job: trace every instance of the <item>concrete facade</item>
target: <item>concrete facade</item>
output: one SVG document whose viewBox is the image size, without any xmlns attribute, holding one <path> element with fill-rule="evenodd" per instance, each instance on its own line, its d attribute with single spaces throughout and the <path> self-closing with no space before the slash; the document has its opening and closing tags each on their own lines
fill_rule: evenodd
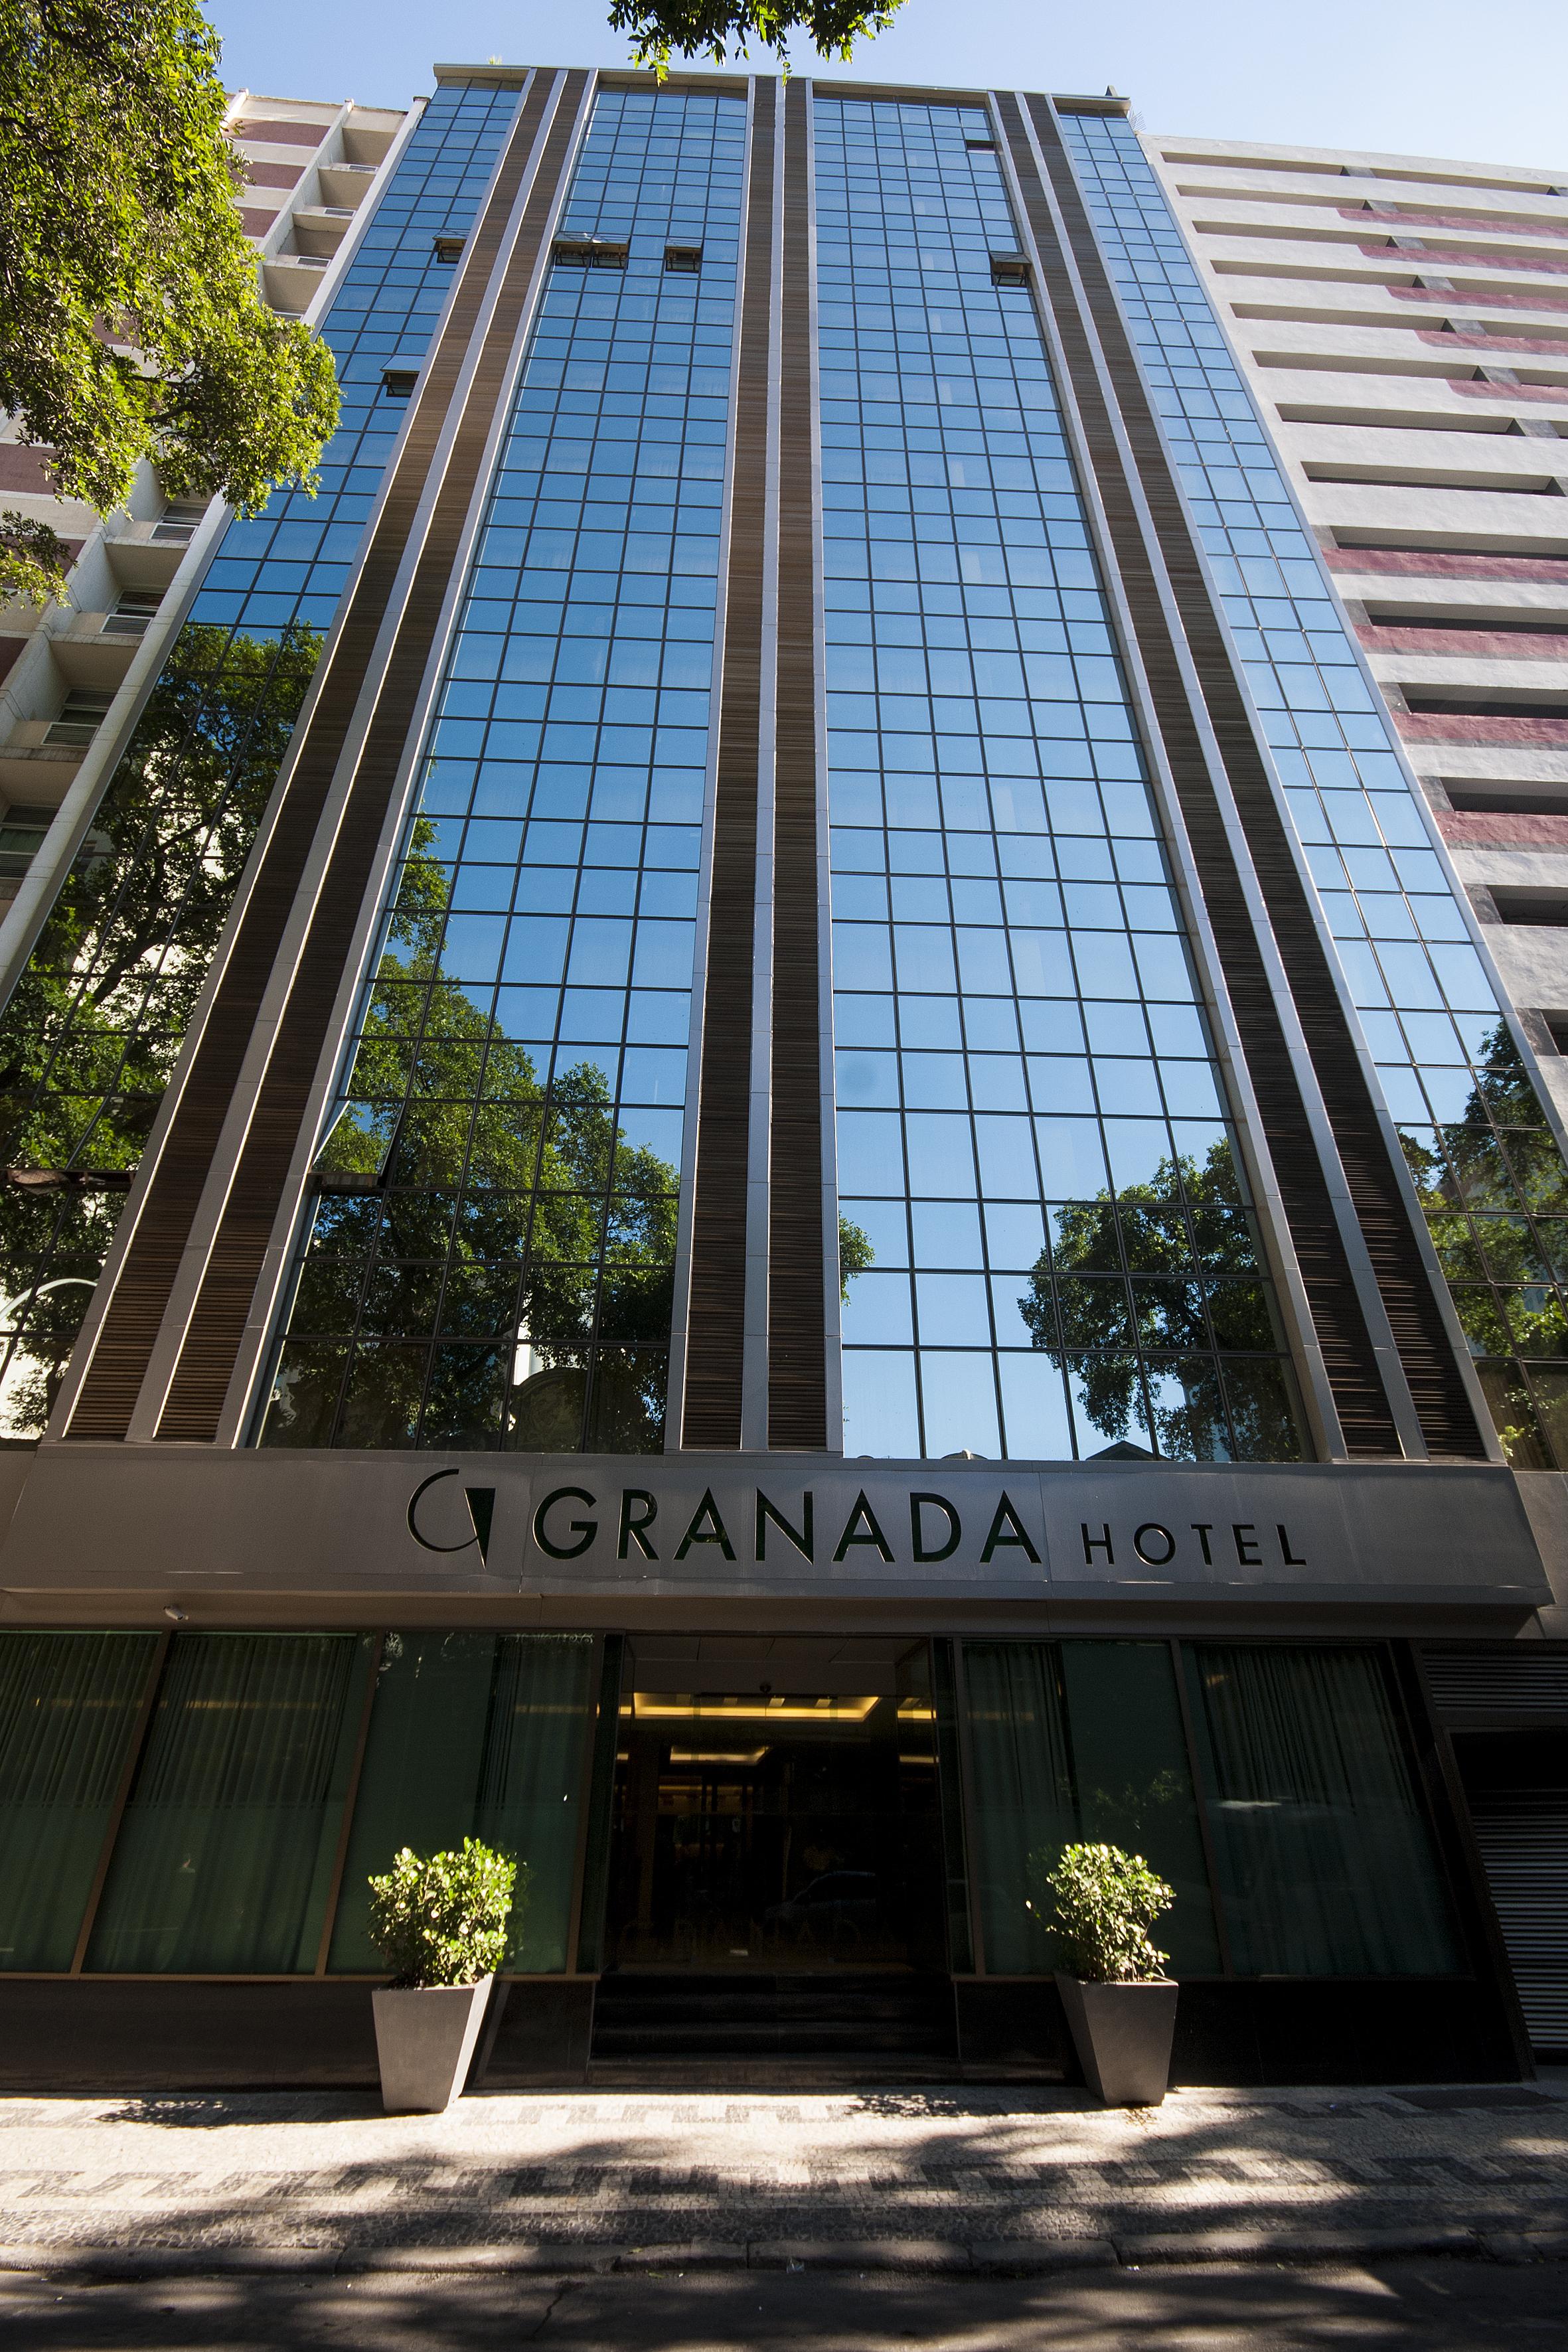
<svg viewBox="0 0 1568 2352">
<path fill-rule="evenodd" d="M 1552 1097 L 1568 1114 L 1568 1073 L 1558 1040 L 1568 997 L 1568 530 L 1561 500 L 1568 489 L 1568 204 L 1560 175 L 1434 159 L 1148 135 L 1144 143 L 1185 233 L 1436 815 L 1510 997 L 1538 1049 Z"/>
</svg>

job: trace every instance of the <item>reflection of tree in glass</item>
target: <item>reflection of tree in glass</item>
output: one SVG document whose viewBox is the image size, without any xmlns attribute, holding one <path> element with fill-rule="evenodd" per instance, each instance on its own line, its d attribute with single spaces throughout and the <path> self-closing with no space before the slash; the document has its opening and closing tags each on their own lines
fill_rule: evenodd
<svg viewBox="0 0 1568 2352">
<path fill-rule="evenodd" d="M 606 1362 L 602 1351 L 666 1347 L 669 1336 L 678 1172 L 654 1152 L 625 1139 L 604 1072 L 586 1059 L 542 1084 L 531 1055 L 452 982 L 436 976 L 450 875 L 429 853 L 435 828 L 418 819 L 348 1087 L 348 1101 L 318 1160 L 323 1177 L 367 1176 L 387 1197 L 374 1328 L 384 1333 L 429 1331 L 433 1257 L 447 1260 L 441 1328 L 450 1338 L 504 1340 L 510 1352 L 510 1385 L 528 1391 L 528 1415 L 542 1425 L 526 1443 L 578 1444 L 582 1382 L 552 1376 L 579 1369 L 590 1347 L 601 1349 L 601 1379 L 623 1389 L 621 1443 L 637 1443 L 639 1415 L 655 1425 L 662 1412 L 663 1362 L 632 1354 Z M 356 1246 L 355 1213 L 369 1206 L 351 1198 L 322 1202 L 293 1330 L 349 1329 L 354 1301 L 321 1256 Z M 386 1425 L 414 1425 L 425 1369 L 423 1356 L 402 1350 L 385 1370 L 408 1393 L 383 1399 Z M 338 1311 L 322 1313 L 317 1301 L 321 1282 L 337 1283 Z M 430 1233 L 420 1245 L 421 1202 Z"/>
<path fill-rule="evenodd" d="M 233 636 L 222 625 L 189 624 L 165 666 L 0 1024 L 0 1160 L 12 1170 L 129 1172 L 135 1168 L 182 1042 L 324 640 L 311 628 L 287 628 L 279 638 Z M 31 1433 L 47 1417 L 118 1217 L 124 1190 L 20 1192 L 12 1184 L 0 1192 L 0 1294 L 16 1307 L 25 1335 L 6 1380 L 5 1433 Z M 28 1296 L 42 1282 L 80 1276 L 68 1286 Z"/>
<path fill-rule="evenodd" d="M 838 1224 L 840 1288 L 843 1303 L 848 1304 L 850 1281 L 857 1276 L 869 1269 L 874 1262 L 875 1252 L 870 1238 L 860 1226 L 840 1215 Z"/>
<path fill-rule="evenodd" d="M 1519 1052 L 1505 1024 L 1500 1024 L 1482 1044 L 1486 1066 L 1479 1071 L 1460 1119 L 1437 1126 L 1435 1144 L 1414 1133 L 1402 1135 L 1405 1152 L 1472 1349 L 1479 1356 L 1562 1357 L 1568 1354 L 1568 1326 L 1552 1280 L 1563 1268 L 1553 1261 L 1555 1227 L 1536 1228 L 1524 1212 L 1552 1218 L 1568 1211 L 1568 1188 L 1562 1160 Z M 1503 1285 L 1505 1299 L 1490 1289 L 1468 1285 Z M 1523 1428 L 1500 1434 L 1522 1443 Z"/>
<path fill-rule="evenodd" d="M 1171 1403 L 1163 1391 L 1152 1399 L 1155 1433 L 1161 1452 L 1183 1458 L 1232 1450 L 1213 1366 L 1213 1350 L 1276 1354 L 1279 1346 L 1250 1216 L 1243 1204 L 1229 1145 L 1222 1139 L 1212 1146 L 1202 1167 L 1190 1156 L 1163 1160 L 1148 1181 L 1054 1211 L 1052 1247 L 1037 1262 L 1018 1308 L 1036 1345 L 1074 1372 L 1093 1428 L 1110 1441 L 1140 1440 L 1144 1433 L 1136 1349 L 1168 1356 L 1183 1398 Z M 1236 1451 L 1246 1458 L 1293 1458 L 1300 1447 L 1287 1393 L 1278 1379 L 1232 1382 L 1230 1401 Z"/>
</svg>

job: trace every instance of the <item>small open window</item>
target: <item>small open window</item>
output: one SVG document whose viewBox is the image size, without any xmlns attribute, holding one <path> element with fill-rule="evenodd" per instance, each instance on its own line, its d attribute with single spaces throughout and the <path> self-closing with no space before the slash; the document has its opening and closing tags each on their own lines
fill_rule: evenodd
<svg viewBox="0 0 1568 2352">
<path fill-rule="evenodd" d="M 628 252 L 628 243 L 594 238 L 560 237 L 554 241 L 552 251 L 554 266 L 583 268 L 625 269 Z"/>
<path fill-rule="evenodd" d="M 467 241 L 463 236 L 452 235 L 438 235 L 433 237 L 434 258 L 440 263 L 454 264 L 461 257 Z"/>
<path fill-rule="evenodd" d="M 44 740 L 49 746 L 85 746 L 91 741 L 108 711 L 112 698 L 110 693 L 71 688 L 59 712 L 47 727 Z"/>
<path fill-rule="evenodd" d="M 160 596 L 154 592 L 130 591 L 121 593 L 113 608 L 103 618 L 100 633 L 110 636 L 136 637 L 142 635 L 158 611 Z"/>
<path fill-rule="evenodd" d="M 190 541 L 206 511 L 206 501 L 200 499 L 177 499 L 170 502 L 162 517 L 155 521 L 152 533 L 153 541 L 161 543 L 185 544 Z"/>
<path fill-rule="evenodd" d="M 967 137 L 964 143 L 967 151 L 973 152 L 995 152 L 995 141 L 988 136 Z"/>
<path fill-rule="evenodd" d="M 993 252 L 990 256 L 991 277 L 994 286 L 1015 288 L 1027 288 L 1030 283 L 1030 266 L 1026 255 L 1015 252 Z"/>
<path fill-rule="evenodd" d="M 670 274 L 697 275 L 700 272 L 703 248 L 700 244 L 670 243 L 666 246 L 664 255 L 664 266 L 666 272 Z"/>
<path fill-rule="evenodd" d="M 383 370 L 382 383 L 384 396 L 395 401 L 407 401 L 413 394 L 417 379 L 417 370 L 411 366 L 389 366 Z"/>
</svg>

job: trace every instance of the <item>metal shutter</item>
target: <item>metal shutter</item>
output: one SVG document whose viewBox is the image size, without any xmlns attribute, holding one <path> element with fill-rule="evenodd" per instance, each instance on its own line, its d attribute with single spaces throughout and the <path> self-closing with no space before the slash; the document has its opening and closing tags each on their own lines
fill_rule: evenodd
<svg viewBox="0 0 1568 2352">
<path fill-rule="evenodd" d="M 1471 1817 L 1532 2046 L 1539 2051 L 1568 2049 L 1568 1789 L 1479 1791 L 1470 1801 Z"/>
</svg>

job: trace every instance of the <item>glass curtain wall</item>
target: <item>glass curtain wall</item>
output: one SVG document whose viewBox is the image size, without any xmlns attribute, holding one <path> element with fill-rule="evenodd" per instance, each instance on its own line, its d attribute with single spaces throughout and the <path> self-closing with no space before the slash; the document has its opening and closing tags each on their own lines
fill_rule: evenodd
<svg viewBox="0 0 1568 2352">
<path fill-rule="evenodd" d="M 342 422 L 321 462 L 320 495 L 278 494 L 256 520 L 231 522 L 0 1025 L 0 1164 L 38 1180 L 0 1188 L 0 1436 L 36 1437 L 48 1417 L 134 1170 L 179 1051 L 405 413 L 382 389 L 385 360 L 423 353 L 453 280 L 432 239 L 469 229 L 517 105 L 518 92 L 445 87 L 430 101 L 354 257 L 321 331 L 335 357 L 342 393 Z"/>
<path fill-rule="evenodd" d="M 847 1235 L 844 1373 L 847 1454 L 1075 1457 L 1118 1450 L 1184 1458 L 1291 1459 L 1302 1450 L 1299 1411 L 1071 464 L 1031 292 L 992 264 L 1018 245 L 984 109 L 841 100 L 816 97 L 838 1171 Z"/>
<path fill-rule="evenodd" d="M 62 1971 L 69 1968 L 158 1646 L 153 1633 L 13 1633 L 0 1638 L 0 1969 Z"/>
<path fill-rule="evenodd" d="M 337 1116 L 321 1156 L 318 1199 L 259 1441 L 265 1444 L 656 1451 L 662 1444 L 744 148 L 745 103 L 730 96 L 604 90 L 596 100 L 451 648 L 417 800 L 391 884 L 380 952 Z"/>
<path fill-rule="evenodd" d="M 1197 272 L 1136 133 L 1122 118 L 1064 114 L 1061 127 L 1200 530 L 1354 1002 L 1504 1449 L 1518 1468 L 1568 1467 L 1568 1174 L 1394 749 L 1388 719 L 1358 669 L 1351 639 Z"/>
</svg>

